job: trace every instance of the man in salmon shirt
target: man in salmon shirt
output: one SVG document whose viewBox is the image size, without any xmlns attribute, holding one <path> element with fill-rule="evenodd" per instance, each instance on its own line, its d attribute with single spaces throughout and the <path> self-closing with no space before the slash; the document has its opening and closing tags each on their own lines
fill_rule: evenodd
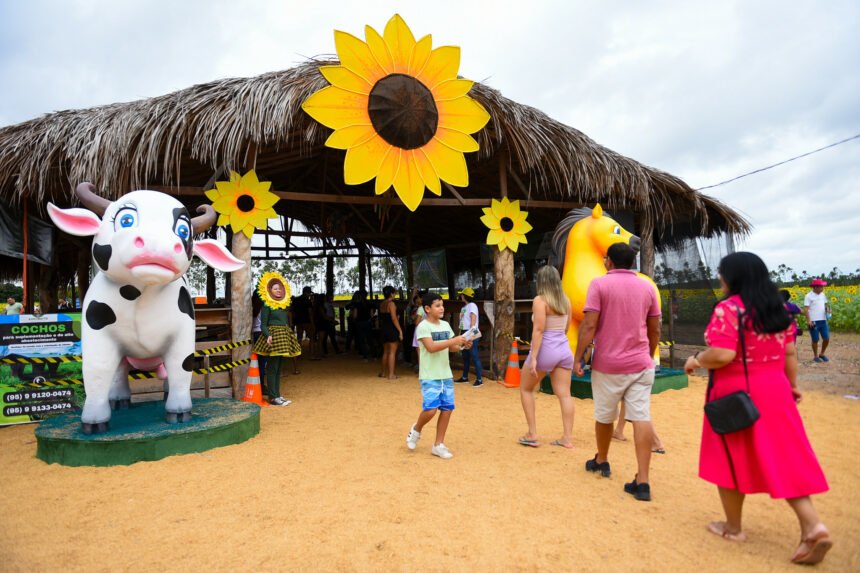
<svg viewBox="0 0 860 573">
<path fill-rule="evenodd" d="M 631 270 L 637 253 L 626 243 L 617 243 L 610 246 L 603 261 L 608 274 L 593 279 L 588 288 L 584 309 L 585 317 L 580 327 L 573 371 L 576 376 L 583 376 L 582 357 L 590 342 L 594 341 L 591 382 L 594 403 L 597 452 L 594 458 L 586 463 L 586 471 L 599 472 L 605 477 L 612 475 L 607 457 L 619 403 L 623 398 L 626 412 L 625 418 L 633 424 L 638 471 L 632 482 L 624 485 L 625 492 L 632 494 L 637 500 L 650 501 L 649 469 L 651 455 L 652 429 L 650 414 L 650 396 L 655 374 L 653 358 L 659 340 L 661 316 L 659 303 L 654 287 Z"/>
</svg>

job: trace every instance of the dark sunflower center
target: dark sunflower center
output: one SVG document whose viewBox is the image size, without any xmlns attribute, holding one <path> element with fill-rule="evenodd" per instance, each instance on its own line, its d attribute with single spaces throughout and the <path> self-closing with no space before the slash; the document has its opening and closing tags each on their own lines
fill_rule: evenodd
<svg viewBox="0 0 860 573">
<path fill-rule="evenodd" d="M 514 226 L 513 220 L 507 217 L 500 218 L 500 224 L 501 228 L 504 232 L 508 232 L 512 230 Z"/>
<path fill-rule="evenodd" d="M 421 147 L 430 141 L 436 132 L 438 124 L 438 113 L 432 93 L 426 86 L 412 76 L 397 73 L 386 76 L 376 83 L 370 93 L 368 107 L 369 116 L 375 131 L 388 143 L 403 149 L 415 149 Z"/>
<path fill-rule="evenodd" d="M 255 206 L 255 202 L 253 197 L 249 195 L 245 194 L 238 197 L 237 202 L 237 208 L 243 212 L 248 212 L 253 210 Z"/>
</svg>

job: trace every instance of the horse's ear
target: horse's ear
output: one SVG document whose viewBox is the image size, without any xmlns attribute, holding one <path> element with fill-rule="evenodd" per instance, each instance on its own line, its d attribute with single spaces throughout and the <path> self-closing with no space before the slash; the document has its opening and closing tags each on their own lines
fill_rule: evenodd
<svg viewBox="0 0 860 573">
<path fill-rule="evenodd" d="M 602 208 L 599 204 L 596 204 L 592 211 L 591 217 L 597 219 L 603 216 L 603 212 Z"/>
</svg>

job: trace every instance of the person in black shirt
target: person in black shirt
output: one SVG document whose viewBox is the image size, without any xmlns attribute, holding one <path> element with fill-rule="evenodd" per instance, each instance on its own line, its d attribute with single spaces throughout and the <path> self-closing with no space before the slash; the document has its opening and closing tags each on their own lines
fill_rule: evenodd
<svg viewBox="0 0 860 573">
<path fill-rule="evenodd" d="M 297 339 L 301 343 L 305 334 L 307 334 L 309 341 L 309 354 L 311 360 L 320 360 L 316 338 L 316 330 L 312 319 L 313 301 L 313 294 L 311 286 L 305 286 L 302 291 L 302 295 L 293 299 L 291 308 L 292 316 L 292 321 L 295 326 Z"/>
</svg>

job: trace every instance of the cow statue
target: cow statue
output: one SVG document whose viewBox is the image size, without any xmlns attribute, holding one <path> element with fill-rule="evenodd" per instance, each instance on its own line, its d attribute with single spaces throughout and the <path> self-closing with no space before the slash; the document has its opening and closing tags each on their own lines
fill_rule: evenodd
<svg viewBox="0 0 860 573">
<path fill-rule="evenodd" d="M 82 182 L 74 191 L 86 208 L 61 209 L 48 202 L 48 213 L 55 224 L 66 233 L 79 236 L 93 236 L 92 253 L 98 271 L 83 300 L 82 340 L 83 374 L 86 398 L 81 417 L 81 429 L 86 435 L 108 430 L 112 410 L 130 406 L 129 368 L 156 372 L 158 378 L 166 380 L 167 397 L 165 407 L 168 424 L 190 420 L 192 407 L 190 391 L 195 349 L 195 322 L 193 305 L 184 276 L 194 253 L 212 267 L 228 273 L 245 265 L 217 241 L 192 239 L 215 223 L 216 213 L 209 204 L 198 207 L 198 216 L 192 219 L 180 201 L 164 193 L 148 190 L 135 190 L 112 202 L 97 195 L 95 185 Z"/>
</svg>

